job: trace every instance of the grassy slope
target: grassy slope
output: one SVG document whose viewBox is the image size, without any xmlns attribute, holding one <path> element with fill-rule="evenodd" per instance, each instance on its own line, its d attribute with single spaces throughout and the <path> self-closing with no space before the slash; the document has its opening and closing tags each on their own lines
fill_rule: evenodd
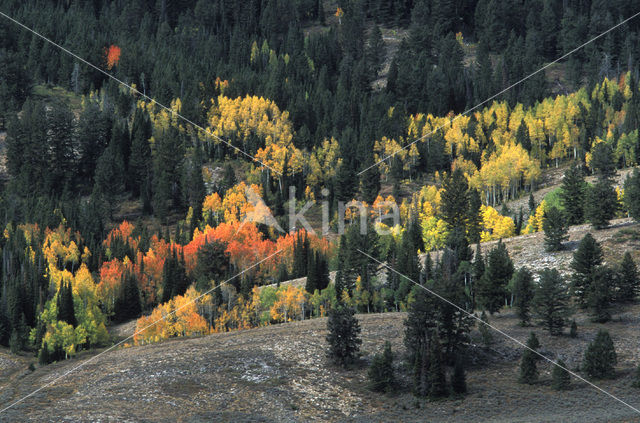
<svg viewBox="0 0 640 423">
<path fill-rule="evenodd" d="M 1 416 L 3 421 L 156 421 L 160 422 L 241 421 L 402 421 L 550 421 L 639 421 L 632 411 L 584 383 L 573 380 L 572 391 L 558 393 L 550 389 L 550 365 L 539 363 L 540 382 L 532 387 L 516 383 L 520 350 L 496 333 L 494 344 L 487 348 L 474 344 L 468 372 L 469 394 L 465 399 L 434 402 L 416 401 L 410 392 L 401 388 L 388 395 L 373 394 L 366 389 L 366 364 L 374 353 L 380 351 L 385 340 L 390 340 L 397 355 L 404 355 L 402 342 L 404 313 L 359 315 L 363 331 L 362 361 L 356 368 L 346 371 L 335 368 L 325 357 L 326 318 L 255 329 L 111 351 L 30 398 Z M 637 391 L 630 387 L 638 353 L 636 347 L 640 337 L 636 329 L 639 306 L 623 309 L 607 327 L 612 334 L 619 355 L 618 376 L 616 380 L 598 382 L 599 386 L 638 406 Z M 0 405 L 6 405 L 78 365 L 87 356 L 37 369 L 32 373 L 25 369 L 25 360 L 0 352 L 0 360 L 4 373 L 0 386 Z M 541 351 L 554 359 L 561 356 L 572 370 L 579 364 L 584 349 L 601 325 L 591 324 L 586 316 L 578 315 L 579 337 L 575 340 L 568 337 L 552 338 L 537 329 L 542 345 Z M 511 311 L 491 318 L 491 322 L 524 342 L 531 328 L 520 328 Z M 409 385 L 410 373 L 397 361 L 399 376 L 405 386 Z M 472 335 L 477 344 L 480 335 L 475 330 Z M 9 362 L 19 363 L 7 368 Z"/>
</svg>

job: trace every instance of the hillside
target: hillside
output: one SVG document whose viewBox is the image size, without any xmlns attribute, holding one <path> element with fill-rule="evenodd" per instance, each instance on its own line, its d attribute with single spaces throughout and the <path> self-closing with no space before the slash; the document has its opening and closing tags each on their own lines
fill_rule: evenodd
<svg viewBox="0 0 640 423">
<path fill-rule="evenodd" d="M 496 333 L 495 342 L 489 349 L 474 344 L 472 355 L 476 364 L 471 363 L 467 376 L 470 392 L 465 399 L 430 402 L 418 400 L 406 389 L 387 395 L 374 394 L 366 389 L 366 363 L 382 346 L 384 340 L 390 340 L 398 357 L 404 354 L 402 343 L 404 313 L 358 315 L 363 330 L 362 363 L 348 372 L 335 368 L 325 357 L 326 319 L 319 319 L 111 351 L 6 412 L 2 421 L 13 422 L 35 421 L 76 422 L 103 421 L 158 422 L 250 421 L 254 422 L 353 421 L 425 421 L 443 422 L 496 421 L 632 422 L 640 420 L 633 412 L 582 382 L 572 381 L 573 389 L 562 394 L 550 389 L 549 365 L 540 363 L 541 382 L 532 388 L 516 383 L 518 361 L 521 351 Z M 640 339 L 637 329 L 639 306 L 622 310 L 607 326 L 619 352 L 616 380 L 597 383 L 604 389 L 637 406 L 637 391 L 630 388 L 632 371 L 639 357 L 636 346 Z M 3 376 L 0 391 L 0 402 L 4 405 L 50 381 L 87 359 L 87 355 L 28 372 L 25 357 L 9 356 L 4 350 L 0 356 Z M 600 325 L 591 324 L 585 316 L 578 315 L 579 335 L 577 339 L 565 337 L 551 339 L 547 334 L 537 330 L 544 354 L 556 359 L 558 352 L 572 370 L 579 364 L 583 350 Z M 523 342 L 531 329 L 518 327 L 512 312 L 508 312 L 492 317 L 491 322 Z M 403 379 L 410 378 L 405 368 L 398 368 Z M 480 335 L 475 330 L 471 335 L 476 341 Z"/>
</svg>

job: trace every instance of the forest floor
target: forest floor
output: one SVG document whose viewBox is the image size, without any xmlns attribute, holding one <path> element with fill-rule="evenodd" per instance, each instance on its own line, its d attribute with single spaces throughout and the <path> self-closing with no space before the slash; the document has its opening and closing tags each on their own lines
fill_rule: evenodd
<svg viewBox="0 0 640 423">
<path fill-rule="evenodd" d="M 317 319 L 189 339 L 177 339 L 157 344 L 109 351 L 1 414 L 0 420 L 10 422 L 199 422 L 221 421 L 266 422 L 350 421 L 359 422 L 399 421 L 463 422 L 472 421 L 510 422 L 639 422 L 640 418 L 634 411 L 582 381 L 572 378 L 572 390 L 555 392 L 550 387 L 551 364 L 539 362 L 540 381 L 532 386 L 517 384 L 517 375 L 521 348 L 498 333 L 493 333 L 494 342 L 488 347 L 480 345 L 478 332 L 474 329 L 467 376 L 469 392 L 464 398 L 438 401 L 417 400 L 406 387 L 410 385 L 410 372 L 404 362 L 403 329 L 404 313 L 358 315 L 362 329 L 362 356 L 358 365 L 348 371 L 337 368 L 326 359 L 326 318 Z M 617 376 L 615 380 L 597 381 L 598 386 L 634 406 L 640 406 L 637 389 L 631 387 L 634 369 L 640 358 L 638 325 L 640 305 L 617 308 L 613 321 L 603 325 L 591 323 L 586 315 L 576 314 L 579 336 L 574 339 L 567 336 L 552 337 L 538 328 L 521 328 L 511 310 L 490 317 L 490 322 L 522 342 L 535 330 L 541 342 L 541 352 L 552 359 L 561 358 L 574 370 L 580 363 L 587 344 L 602 326 L 610 331 L 618 352 Z M 0 408 L 5 406 L 71 370 L 89 358 L 91 354 L 80 354 L 77 358 L 28 371 L 27 364 L 33 358 L 11 355 L 4 349 L 0 353 Z M 366 365 L 382 348 L 385 340 L 390 340 L 397 358 L 395 364 L 400 382 L 392 394 L 378 394 L 367 390 Z"/>
</svg>

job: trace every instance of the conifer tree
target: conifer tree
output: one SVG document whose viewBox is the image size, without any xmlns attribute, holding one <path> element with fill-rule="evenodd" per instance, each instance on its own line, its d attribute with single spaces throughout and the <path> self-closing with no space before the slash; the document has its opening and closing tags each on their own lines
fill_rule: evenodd
<svg viewBox="0 0 640 423">
<path fill-rule="evenodd" d="M 430 346 L 429 359 L 428 381 L 429 387 L 429 397 L 434 398 L 440 398 L 446 396 L 448 392 L 447 387 L 441 346 L 437 336 L 432 341 Z"/>
<path fill-rule="evenodd" d="M 558 360 L 556 365 L 554 365 L 552 372 L 552 388 L 555 390 L 566 390 L 570 389 L 571 377 L 569 373 L 566 369 L 566 365 L 563 360 Z"/>
<path fill-rule="evenodd" d="M 50 359 L 48 349 L 47 343 L 45 342 L 40 349 L 38 353 L 38 363 L 41 365 L 45 365 L 50 363 Z"/>
<path fill-rule="evenodd" d="M 625 254 L 617 272 L 616 283 L 617 287 L 616 298 L 617 301 L 626 302 L 632 302 L 636 299 L 640 285 L 640 281 L 637 267 L 630 253 L 628 250 Z"/>
<path fill-rule="evenodd" d="M 570 337 L 572 338 L 576 338 L 578 334 L 577 324 L 575 320 L 576 319 L 573 319 L 570 328 Z"/>
<path fill-rule="evenodd" d="M 537 351 L 540 347 L 541 345 L 535 333 L 535 332 L 532 331 L 526 343 L 527 347 L 535 351 Z"/>
<path fill-rule="evenodd" d="M 537 207 L 536 204 L 533 194 L 534 193 L 530 193 L 529 199 L 528 201 L 529 213 L 530 215 L 534 215 Z"/>
<path fill-rule="evenodd" d="M 592 235 L 588 233 L 583 238 L 573 256 L 571 267 L 575 273 L 572 276 L 572 289 L 573 293 L 578 299 L 581 306 L 586 305 L 587 295 L 590 286 L 595 274 L 597 268 L 602 265 L 603 259 L 603 253 L 600 244 L 594 239 Z"/>
<path fill-rule="evenodd" d="M 632 174 L 628 176 L 624 184 L 624 202 L 630 216 L 636 221 L 640 221 L 640 169 L 635 169 Z"/>
<path fill-rule="evenodd" d="M 318 289 L 319 279 L 317 264 L 316 262 L 317 256 L 315 252 L 312 252 L 308 257 L 307 272 L 307 276 L 305 286 L 305 290 L 312 295 L 314 291 Z"/>
<path fill-rule="evenodd" d="M 526 349 L 523 353 L 520 366 L 519 382 L 527 384 L 534 384 L 537 380 L 538 376 L 537 363 L 536 365 L 537 358 L 535 354 L 530 350 Z"/>
<path fill-rule="evenodd" d="M 517 314 L 520 320 L 520 324 L 527 327 L 530 323 L 531 311 L 530 313 L 531 303 L 534 297 L 534 292 L 533 275 L 526 267 L 522 267 L 513 275 L 513 285 L 514 303 L 513 303 L 517 310 Z"/>
<path fill-rule="evenodd" d="M 465 394 L 467 391 L 466 377 L 464 363 L 459 353 L 455 360 L 453 373 L 451 377 L 451 387 L 453 392 L 458 395 Z"/>
<path fill-rule="evenodd" d="M 215 281 L 219 282 L 226 277 L 230 266 L 230 256 L 227 250 L 227 244 L 216 240 L 210 240 L 198 249 L 196 256 L 197 260 L 194 275 L 196 279 L 196 287 L 200 292 L 204 292 L 211 288 L 211 281 Z M 289 278 L 287 274 L 285 281 Z"/>
<path fill-rule="evenodd" d="M 544 269 L 540 274 L 540 281 L 535 293 L 534 300 L 534 310 L 541 324 L 549 331 L 551 335 L 557 335 L 561 334 L 566 322 L 566 318 L 569 314 L 568 303 L 568 294 L 562 277 L 556 269 Z"/>
<path fill-rule="evenodd" d="M 482 230 L 482 218 L 481 209 L 482 203 L 480 193 L 475 189 L 471 189 L 469 192 L 469 200 L 467 222 L 467 234 L 469 243 L 479 243 Z"/>
<path fill-rule="evenodd" d="M 477 297 L 479 304 L 492 314 L 499 311 L 505 302 L 506 287 L 512 276 L 514 271 L 513 264 L 505 247 L 504 243 L 500 242 L 489 253 L 485 272 L 478 283 Z"/>
<path fill-rule="evenodd" d="M 585 218 L 591 223 L 595 229 L 602 229 L 608 226 L 611 220 L 615 215 L 619 207 L 616 193 L 609 179 L 604 178 L 600 178 L 595 184 L 587 190 L 585 202 Z"/>
<path fill-rule="evenodd" d="M 383 352 L 382 354 L 376 354 L 373 359 L 368 371 L 368 376 L 370 383 L 371 389 L 378 392 L 389 392 L 393 387 L 395 383 L 395 379 L 393 365 L 393 355 L 390 342 L 386 340 Z"/>
<path fill-rule="evenodd" d="M 611 319 L 610 309 L 613 295 L 612 289 L 614 284 L 615 273 L 611 269 L 605 266 L 601 266 L 596 269 L 589 287 L 587 294 L 587 305 L 594 322 L 603 323 Z"/>
<path fill-rule="evenodd" d="M 562 249 L 562 243 L 568 239 L 568 228 L 566 224 L 565 218 L 560 210 L 553 206 L 544 212 L 543 228 L 545 235 L 545 239 L 544 239 L 546 250 L 549 252 L 558 251 Z"/>
<path fill-rule="evenodd" d="M 617 363 L 617 357 L 614 345 L 608 332 L 604 330 L 599 330 L 594 340 L 589 345 L 585 353 L 584 360 L 582 364 L 582 368 L 591 379 L 610 379 L 615 377 L 615 371 L 614 367 Z"/>
<path fill-rule="evenodd" d="M 491 329 L 488 325 L 489 321 L 488 317 L 483 309 L 480 319 L 483 323 L 478 323 L 478 329 L 481 335 L 483 343 L 487 346 L 493 343 L 493 337 Z"/>
<path fill-rule="evenodd" d="M 569 225 L 575 225 L 583 223 L 584 219 L 584 206 L 587 187 L 582 170 L 574 163 L 564 174 L 560 195 L 560 199 Z"/>
<path fill-rule="evenodd" d="M 353 308 L 342 305 L 339 305 L 329 311 L 327 324 L 329 332 L 326 339 L 329 345 L 329 356 L 335 363 L 340 365 L 345 368 L 355 361 L 362 341 L 359 336 L 361 330 Z"/>
<path fill-rule="evenodd" d="M 73 300 L 72 290 L 70 282 L 66 283 L 62 281 L 58 292 L 57 299 L 57 312 L 58 310 L 57 320 L 64 321 L 71 325 L 75 327 L 77 325 L 77 321 L 75 316 L 75 312 Z"/>
</svg>

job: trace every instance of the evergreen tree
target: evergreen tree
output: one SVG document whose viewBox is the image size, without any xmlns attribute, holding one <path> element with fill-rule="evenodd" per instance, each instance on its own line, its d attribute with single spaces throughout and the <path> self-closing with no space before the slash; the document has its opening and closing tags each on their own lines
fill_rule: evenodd
<svg viewBox="0 0 640 423">
<path fill-rule="evenodd" d="M 482 218 L 481 209 L 482 203 L 480 193 L 475 189 L 469 190 L 469 200 L 467 222 L 467 231 L 468 241 L 471 243 L 479 243 L 482 230 Z"/>
<path fill-rule="evenodd" d="M 552 336 L 561 334 L 566 322 L 566 318 L 569 314 L 568 303 L 568 294 L 562 277 L 556 269 L 544 269 L 540 274 L 540 281 L 535 293 L 534 300 L 534 310 L 541 324 L 547 328 Z"/>
<path fill-rule="evenodd" d="M 595 145 L 592 151 L 590 166 L 594 174 L 597 174 L 599 180 L 605 179 L 609 179 L 615 176 L 616 172 L 614 157 L 614 153 L 608 142 L 600 142 Z"/>
<path fill-rule="evenodd" d="M 125 171 L 122 157 L 116 145 L 112 143 L 104 150 L 102 155 L 98 159 L 95 171 L 94 195 L 96 195 L 103 199 L 105 205 L 109 211 L 109 217 L 113 218 L 113 213 L 114 209 L 117 204 L 116 198 L 121 193 L 124 188 L 124 179 Z"/>
<path fill-rule="evenodd" d="M 616 280 L 617 284 L 616 300 L 624 302 L 632 302 L 636 299 L 640 285 L 640 279 L 639 279 L 637 267 L 629 251 L 627 251 L 624 256 L 622 261 L 618 269 Z"/>
<path fill-rule="evenodd" d="M 564 173 L 560 195 L 560 200 L 569 225 L 576 225 L 584 222 L 584 210 L 585 198 L 587 187 L 581 167 L 574 164 Z"/>
<path fill-rule="evenodd" d="M 168 301 L 175 296 L 184 294 L 189 286 L 189 281 L 187 277 L 183 262 L 178 256 L 177 250 L 173 249 L 171 254 L 165 260 L 162 277 L 162 293 L 161 302 L 164 303 Z"/>
<path fill-rule="evenodd" d="M 526 343 L 527 347 L 535 351 L 539 349 L 541 345 L 535 333 L 535 332 L 532 331 Z"/>
<path fill-rule="evenodd" d="M 57 320 L 64 321 L 71 325 L 75 327 L 77 325 L 77 321 L 75 316 L 75 312 L 73 300 L 72 290 L 70 282 L 66 283 L 62 280 L 57 296 L 57 313 L 58 311 Z"/>
<path fill-rule="evenodd" d="M 519 382 L 527 384 L 533 384 L 537 381 L 538 373 L 536 361 L 537 361 L 537 356 L 530 350 L 526 349 L 523 353 L 520 366 Z"/>
<path fill-rule="evenodd" d="M 361 330 L 353 308 L 342 305 L 339 305 L 329 311 L 327 324 L 329 332 L 327 336 L 327 341 L 329 345 L 329 356 L 335 363 L 340 365 L 345 368 L 355 361 L 362 341 L 359 337 Z"/>
<path fill-rule="evenodd" d="M 617 357 L 614 345 L 608 332 L 604 330 L 599 330 L 594 340 L 589 345 L 585 353 L 584 360 L 582 364 L 582 368 L 591 379 L 610 379 L 615 377 L 615 371 L 614 367 L 617 363 Z"/>
<path fill-rule="evenodd" d="M 453 373 L 451 377 L 451 385 L 452 391 L 456 394 L 461 395 L 467 393 L 466 375 L 465 373 L 464 362 L 458 354 L 455 361 Z"/>
<path fill-rule="evenodd" d="M 530 322 L 530 313 L 531 303 L 534 297 L 534 290 L 533 275 L 526 267 L 522 267 L 513 275 L 513 289 L 514 301 L 513 305 L 516 307 L 518 316 L 520 320 L 520 324 L 523 326 L 528 326 Z"/>
<path fill-rule="evenodd" d="M 632 174 L 628 176 L 624 184 L 624 202 L 630 216 L 636 221 L 640 221 L 640 170 L 635 169 Z"/>
<path fill-rule="evenodd" d="M 49 139 L 47 144 L 49 145 L 48 157 L 47 182 L 48 192 L 55 195 L 60 195 L 64 190 L 73 188 L 76 178 L 76 167 L 75 124 L 74 115 L 68 106 L 64 103 L 60 102 L 53 105 L 47 114 L 47 118 Z"/>
<path fill-rule="evenodd" d="M 482 277 L 478 283 L 478 300 L 479 304 L 492 314 L 499 311 L 502 306 L 505 302 L 506 287 L 512 276 L 514 271 L 513 264 L 503 242 L 499 242 L 496 247 L 491 250 L 488 256 L 486 269 Z"/>
<path fill-rule="evenodd" d="M 371 389 L 377 392 L 389 392 L 393 387 L 395 383 L 395 379 L 393 365 L 393 355 L 390 342 L 386 340 L 383 352 L 382 354 L 376 354 L 373 359 L 368 371 L 368 376 L 370 383 Z"/>
<path fill-rule="evenodd" d="M 577 329 L 577 324 L 575 320 L 576 319 L 573 319 L 570 328 L 570 337 L 572 338 L 576 338 L 578 334 Z"/>
<path fill-rule="evenodd" d="M 305 285 L 305 289 L 309 294 L 313 294 L 318 288 L 318 280 L 319 278 L 317 272 L 317 266 L 316 261 L 317 255 L 313 252 L 308 256 L 307 273 L 306 281 Z"/>
<path fill-rule="evenodd" d="M 600 178 L 595 184 L 587 190 L 585 202 L 585 218 L 591 223 L 595 229 L 602 229 L 608 226 L 610 221 L 615 215 L 618 209 L 618 204 L 617 195 L 609 179 L 604 178 Z"/>
<path fill-rule="evenodd" d="M 529 213 L 530 215 L 534 215 L 537 207 L 533 194 L 534 193 L 530 193 L 529 199 L 528 201 Z"/>
<path fill-rule="evenodd" d="M 221 282 L 228 274 L 230 266 L 230 256 L 228 252 L 226 243 L 215 240 L 211 240 L 199 248 L 196 256 L 197 260 L 194 275 L 196 279 L 196 288 L 201 292 L 205 292 L 211 288 L 211 281 Z"/>
<path fill-rule="evenodd" d="M 611 317 L 610 310 L 612 298 L 612 288 L 614 285 L 614 273 L 609 267 L 601 266 L 596 269 L 587 292 L 587 304 L 593 321 L 601 323 L 607 322 Z"/>
<path fill-rule="evenodd" d="M 45 342 L 40 349 L 38 353 L 38 363 L 41 365 L 45 365 L 51 363 L 50 359 L 49 354 L 47 343 Z"/>
<path fill-rule="evenodd" d="M 429 397 L 434 398 L 440 398 L 446 396 L 448 392 L 442 355 L 441 344 L 436 336 L 431 343 L 430 347 L 429 358 L 428 382 L 429 386 Z"/>
<path fill-rule="evenodd" d="M 594 239 L 592 235 L 588 233 L 583 238 L 573 256 L 571 267 L 575 273 L 572 276 L 572 288 L 573 294 L 578 298 L 580 305 L 584 306 L 586 303 L 587 295 L 591 282 L 594 278 L 595 273 L 597 268 L 602 265 L 603 259 L 603 253 L 600 244 Z"/>
<path fill-rule="evenodd" d="M 483 310 L 480 318 L 483 323 L 478 324 L 478 329 L 481 335 L 483 344 L 487 346 L 493 343 L 493 337 L 490 326 L 488 326 L 489 322 L 488 316 L 487 316 L 485 311 Z"/>
<path fill-rule="evenodd" d="M 442 220 L 446 223 L 450 231 L 454 228 L 466 228 L 467 222 L 469 215 L 468 211 L 469 207 L 469 194 L 468 183 L 466 178 L 460 169 L 456 169 L 450 176 L 446 177 L 443 183 L 443 190 L 441 195 L 440 212 L 442 216 Z"/>
<path fill-rule="evenodd" d="M 124 321 L 139 317 L 142 311 L 140 296 L 140 292 L 138 286 L 138 282 L 134 273 L 126 273 L 123 278 L 116 303 L 114 321 Z"/>
<path fill-rule="evenodd" d="M 562 243 L 568 239 L 568 228 L 566 224 L 565 218 L 560 210 L 552 206 L 544 212 L 543 228 L 545 235 L 545 247 L 548 252 L 558 251 L 562 249 Z"/>
<path fill-rule="evenodd" d="M 552 372 L 552 388 L 555 390 L 566 390 L 570 389 L 571 379 L 569 372 L 566 369 L 566 365 L 563 360 L 558 360 L 556 365 L 554 365 Z"/>
</svg>

